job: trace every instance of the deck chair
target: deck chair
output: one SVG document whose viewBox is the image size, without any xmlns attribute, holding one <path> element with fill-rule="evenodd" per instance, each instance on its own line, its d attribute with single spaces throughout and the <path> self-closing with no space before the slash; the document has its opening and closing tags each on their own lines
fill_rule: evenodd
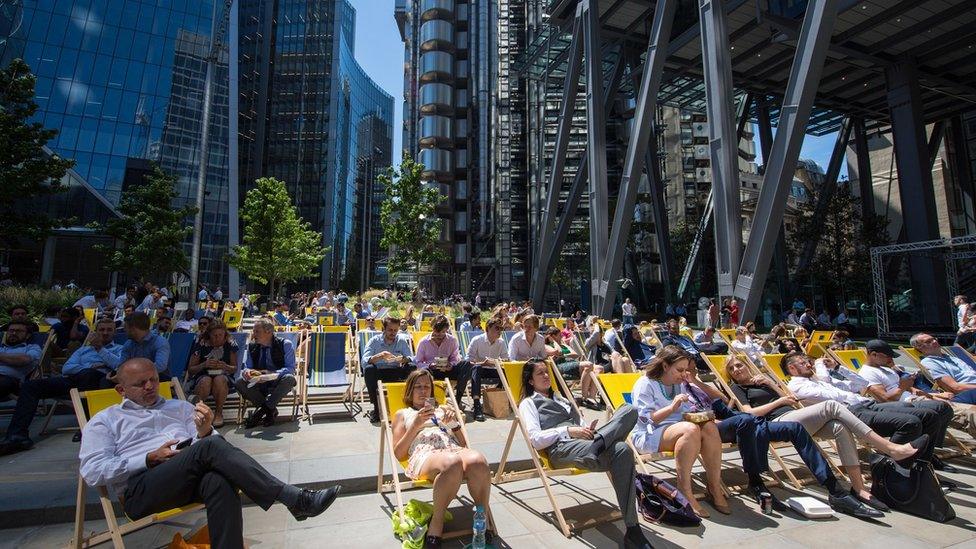
<svg viewBox="0 0 976 549">
<path fill-rule="evenodd" d="M 93 329 L 97 311 L 95 308 L 84 308 L 83 310 L 84 318 L 88 326 Z"/>
<path fill-rule="evenodd" d="M 185 332 L 171 333 L 166 336 L 170 346 L 170 350 L 169 363 L 168 367 L 173 379 L 183 379 L 190 357 L 196 334 Z"/>
<path fill-rule="evenodd" d="M 106 487 L 97 487 L 100 502 L 109 529 L 105 532 L 85 534 L 84 529 L 87 485 L 79 473 L 78 477 L 75 524 L 71 548 L 90 547 L 111 540 L 116 549 L 124 548 L 123 536 L 156 523 L 165 521 L 186 513 L 204 509 L 204 504 L 194 504 L 151 515 L 134 521 L 129 521 L 121 524 L 116 516 L 110 496 Z M 83 429 L 91 417 L 106 408 L 122 402 L 122 396 L 113 389 L 109 389 L 80 392 L 76 389 L 71 389 L 70 393 L 79 428 Z M 159 394 L 164 398 L 175 398 L 186 400 L 178 381 L 174 381 L 159 384 Z"/>
<path fill-rule="evenodd" d="M 975 370 L 976 370 L 976 356 L 970 353 L 964 348 L 959 345 L 954 345 L 944 348 L 950 354 L 961 360 Z"/>
<path fill-rule="evenodd" d="M 431 331 L 411 331 L 410 333 L 412 341 L 413 351 L 416 355 L 417 350 L 419 349 L 419 345 L 421 341 L 432 333 Z"/>
<path fill-rule="evenodd" d="M 502 332 L 502 338 L 505 342 L 507 346 L 511 341 L 514 336 L 514 335 L 519 332 L 512 330 L 507 330 Z"/>
<path fill-rule="evenodd" d="M 222 314 L 222 319 L 225 325 L 228 330 L 236 330 L 240 328 L 243 320 L 243 312 L 238 310 L 225 309 Z"/>
<path fill-rule="evenodd" d="M 514 414 L 510 431 L 492 483 L 498 484 L 538 477 L 552 507 L 559 529 L 566 537 L 570 537 L 573 531 L 579 531 L 602 523 L 617 520 L 622 516 L 619 510 L 600 517 L 591 518 L 581 521 L 568 522 L 564 516 L 563 511 L 557 503 L 550 484 L 550 477 L 585 474 L 589 471 L 575 467 L 554 469 L 546 456 L 537 451 L 531 444 L 528 433 L 518 408 L 518 402 L 521 398 L 522 388 L 521 374 L 524 362 L 497 362 L 496 366 L 510 406 Z M 517 432 L 520 433 L 528 448 L 534 468 L 521 471 L 506 471 L 507 459 Z M 549 360 L 550 378 L 554 391 L 559 387 L 559 380 L 563 379 L 558 375 L 558 371 Z M 571 405 L 578 415 L 582 416 L 567 386 L 563 384 L 560 390 L 566 394 Z"/>
<path fill-rule="evenodd" d="M 463 361 L 467 359 L 467 351 L 470 344 L 471 340 L 485 332 L 475 331 L 460 331 L 456 333 L 459 345 L 459 353 Z"/>
<path fill-rule="evenodd" d="M 901 346 L 900 351 L 911 359 L 921 375 L 934 387 L 943 390 L 949 390 L 941 386 L 928 369 L 921 361 L 922 356 L 920 352 L 912 347 Z M 948 439 L 959 449 L 958 453 L 954 452 L 952 456 L 944 456 L 947 457 L 952 457 L 960 455 L 972 456 L 972 451 L 970 447 L 951 432 L 947 431 L 946 434 Z M 943 348 L 944 352 L 948 349 Z M 958 348 L 964 352 L 964 349 Z"/>
<path fill-rule="evenodd" d="M 296 369 L 295 376 L 298 382 L 293 390 L 279 402 L 277 406 L 290 406 L 292 411 L 291 416 L 292 421 L 297 421 L 299 417 L 299 410 L 301 403 L 301 397 L 299 391 L 301 380 L 306 374 L 305 365 L 305 354 L 304 341 L 307 334 L 303 332 L 276 332 L 275 337 L 287 339 L 293 343 L 296 355 Z M 241 425 L 244 421 L 244 413 L 248 405 L 242 396 L 239 401 L 237 416 L 237 423 Z M 247 352 L 246 344 L 238 350 L 238 377 L 243 366 L 243 362 Z M 234 332 L 233 337 L 238 335 Z"/>
<path fill-rule="evenodd" d="M 363 372 L 365 365 L 362 358 L 364 353 L 371 338 L 378 334 L 382 334 L 382 331 L 376 330 L 360 330 L 356 332 L 355 359 L 358 371 Z M 365 382 L 359 387 L 358 394 L 358 399 L 361 406 L 365 401 Z"/>
<path fill-rule="evenodd" d="M 367 319 L 357 319 L 357 331 L 362 330 L 380 330 L 382 329 L 380 320 L 376 319 L 371 320 Z"/>
<path fill-rule="evenodd" d="M 810 336 L 810 340 L 807 345 L 804 353 L 813 358 L 819 358 L 824 356 L 827 346 L 831 340 L 832 332 L 823 330 L 814 330 Z"/>
<path fill-rule="evenodd" d="M 350 327 L 324 327 L 329 331 L 309 333 L 305 342 L 306 369 L 307 375 L 299 377 L 299 392 L 301 400 L 302 417 L 312 424 L 313 416 L 309 406 L 339 404 L 343 405 L 351 417 L 355 417 L 354 398 L 356 372 L 347 370 L 347 342 L 352 336 Z M 322 392 L 310 393 L 309 388 L 327 389 Z"/>
<path fill-rule="evenodd" d="M 730 355 L 705 355 L 706 361 L 716 378 L 714 382 L 730 400 L 730 407 L 740 411 L 744 411 L 742 403 L 736 397 L 732 389 L 732 382 L 724 366 Z M 769 453 L 779 465 L 782 471 L 796 489 L 801 490 L 807 485 L 817 483 L 816 479 L 812 476 L 801 479 L 796 476 L 777 450 L 781 448 L 793 448 L 789 442 L 770 442 Z M 765 373 L 748 359 L 745 355 L 737 354 L 736 356 L 745 362 L 754 374 Z M 843 476 L 843 473 L 828 454 L 822 452 L 826 461 L 833 471 Z M 786 486 L 776 472 L 770 469 L 769 473 L 778 485 Z"/>
<path fill-rule="evenodd" d="M 393 450 L 395 444 L 392 426 L 394 415 L 398 410 L 404 408 L 403 399 L 406 383 L 402 382 L 388 382 L 379 381 L 378 389 L 381 418 L 379 462 L 377 480 L 377 494 L 395 492 L 396 508 L 397 512 L 401 517 L 404 509 L 403 491 L 418 488 L 433 488 L 433 482 L 425 480 L 400 480 L 400 470 L 406 470 L 407 462 L 397 460 Z M 469 441 L 463 415 L 460 411 L 454 394 L 449 384 L 442 381 L 434 381 L 434 395 L 439 405 L 446 405 L 453 408 L 458 417 L 465 440 Z M 445 539 L 455 538 L 471 534 L 471 528 L 446 531 L 441 535 Z M 391 480 L 385 481 L 384 453 L 388 455 L 391 469 Z M 490 515 L 487 519 L 491 523 Z"/>
<path fill-rule="evenodd" d="M 317 324 L 321 326 L 335 326 L 335 316 L 332 314 L 320 314 L 317 320 L 318 320 Z"/>
<path fill-rule="evenodd" d="M 853 350 L 827 350 L 826 352 L 841 364 L 855 372 L 859 371 L 863 365 L 867 362 L 867 352 L 863 349 L 857 349 Z"/>
<path fill-rule="evenodd" d="M 735 339 L 736 329 L 719 329 L 715 331 L 723 341 L 731 348 L 732 343 Z"/>
</svg>

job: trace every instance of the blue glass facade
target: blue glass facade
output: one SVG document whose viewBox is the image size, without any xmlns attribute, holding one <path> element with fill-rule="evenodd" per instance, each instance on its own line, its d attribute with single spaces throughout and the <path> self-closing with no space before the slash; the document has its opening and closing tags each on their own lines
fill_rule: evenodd
<svg viewBox="0 0 976 549">
<path fill-rule="evenodd" d="M 371 272 L 371 268 L 363 265 L 356 223 L 366 197 L 373 194 L 365 189 L 390 162 L 393 100 L 367 76 L 354 59 L 355 11 L 346 0 L 334 0 L 310 3 L 303 0 L 241 0 L 239 23 L 240 185 L 242 195 L 257 177 L 274 177 L 286 183 L 301 216 L 323 235 L 323 245 L 331 248 L 322 263 L 319 279 L 308 287 L 357 287 L 363 272 Z"/>
<path fill-rule="evenodd" d="M 24 0 L 20 21 L 0 52 L 2 62 L 22 56 L 37 76 L 36 101 L 40 107 L 35 119 L 61 132 L 49 145 L 56 153 L 76 160 L 75 172 L 112 204 L 118 204 L 128 170 L 145 168 L 145 160 L 152 160 L 179 178 L 179 203 L 195 200 L 202 112 L 202 92 L 214 7 L 214 1 L 168 0 Z M 227 216 L 227 72 L 225 59 L 216 73 L 211 122 L 211 151 L 207 177 L 206 228 L 201 266 L 201 280 L 212 285 L 226 284 Z"/>
</svg>

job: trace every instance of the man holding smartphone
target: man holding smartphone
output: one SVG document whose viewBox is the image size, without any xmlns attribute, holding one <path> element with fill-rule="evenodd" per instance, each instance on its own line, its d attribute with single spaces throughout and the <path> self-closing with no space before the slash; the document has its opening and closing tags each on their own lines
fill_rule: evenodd
<svg viewBox="0 0 976 549">
<path fill-rule="evenodd" d="M 213 546 L 233 549 L 244 548 L 240 491 L 266 511 L 276 502 L 283 503 L 298 521 L 319 515 L 332 504 L 340 490 L 339 486 L 323 490 L 305 490 L 285 483 L 271 475 L 251 457 L 222 438 L 212 426 L 213 414 L 207 405 L 159 397 L 159 375 L 152 362 L 142 357 L 125 361 L 117 370 L 117 390 L 123 397 L 122 403 L 109 407 L 92 417 L 84 429 L 79 457 L 81 477 L 91 486 L 106 486 L 120 497 L 125 513 L 133 520 L 200 501 L 206 505 L 207 519 Z"/>
<path fill-rule="evenodd" d="M 388 316 L 383 319 L 383 332 L 373 336 L 368 342 L 362 356 L 363 374 L 369 398 L 374 408 L 368 414 L 369 420 L 374 423 L 379 422 L 377 399 L 378 381 L 404 381 L 408 374 L 415 369 L 410 342 L 408 334 L 400 334 L 401 321 L 398 317 Z"/>
</svg>

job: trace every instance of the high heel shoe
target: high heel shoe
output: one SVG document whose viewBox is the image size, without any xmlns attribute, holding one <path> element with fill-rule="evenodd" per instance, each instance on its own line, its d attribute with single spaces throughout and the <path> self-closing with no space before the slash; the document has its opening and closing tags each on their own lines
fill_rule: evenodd
<svg viewBox="0 0 976 549">
<path fill-rule="evenodd" d="M 699 505 L 692 505 L 692 510 L 698 517 L 702 519 L 706 519 L 710 518 L 710 513 Z"/>
<path fill-rule="evenodd" d="M 726 515 L 731 515 L 731 509 L 728 503 L 722 504 L 718 504 L 715 499 L 711 491 L 706 491 L 705 501 L 709 503 L 712 507 L 720 513 Z"/>
</svg>

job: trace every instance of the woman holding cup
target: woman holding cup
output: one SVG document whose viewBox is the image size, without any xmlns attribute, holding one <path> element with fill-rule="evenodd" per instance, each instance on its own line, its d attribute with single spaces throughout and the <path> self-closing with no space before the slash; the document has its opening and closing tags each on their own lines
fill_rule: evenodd
<svg viewBox="0 0 976 549">
<path fill-rule="evenodd" d="M 427 480 L 433 483 L 433 513 L 428 528 L 424 547 L 440 547 L 445 513 L 450 502 L 456 496 L 462 482 L 466 479 L 470 494 L 475 503 L 487 510 L 491 483 L 489 467 L 485 455 L 468 447 L 456 410 L 453 406 L 437 406 L 434 396 L 434 378 L 427 369 L 419 369 L 410 373 L 406 379 L 403 400 L 404 407 L 395 413 L 392 424 L 395 456 L 400 461 L 407 460 L 406 475 L 413 480 Z M 485 536 L 491 537 L 490 530 Z"/>
</svg>

